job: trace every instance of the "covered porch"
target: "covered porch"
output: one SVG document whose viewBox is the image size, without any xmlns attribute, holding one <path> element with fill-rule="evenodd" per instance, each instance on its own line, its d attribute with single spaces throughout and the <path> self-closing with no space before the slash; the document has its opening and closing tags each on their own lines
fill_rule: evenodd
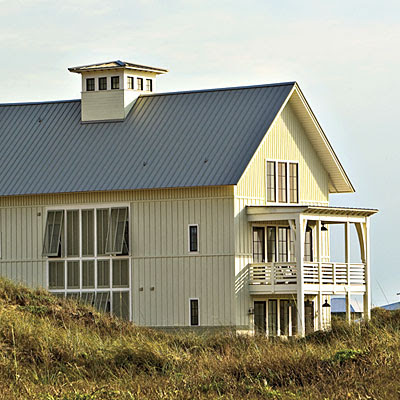
<svg viewBox="0 0 400 400">
<path fill-rule="evenodd" d="M 370 318 L 370 302 L 369 262 L 369 217 L 378 210 L 320 206 L 247 206 L 248 223 L 252 225 L 253 249 L 253 262 L 248 266 L 249 292 L 255 301 L 263 296 L 288 296 L 295 300 L 297 317 L 295 327 L 298 335 L 304 336 L 306 331 L 305 300 L 315 299 L 315 329 L 322 329 L 325 325 L 323 320 L 323 306 L 327 307 L 329 295 L 343 295 L 346 299 L 346 317 L 350 322 L 350 295 L 363 295 L 364 318 Z M 345 256 L 344 262 L 331 261 L 329 251 L 329 227 L 334 224 L 344 224 L 344 236 L 343 240 Z M 353 224 L 357 235 L 361 258 L 360 262 L 354 263 L 350 262 L 350 230 Z"/>
</svg>

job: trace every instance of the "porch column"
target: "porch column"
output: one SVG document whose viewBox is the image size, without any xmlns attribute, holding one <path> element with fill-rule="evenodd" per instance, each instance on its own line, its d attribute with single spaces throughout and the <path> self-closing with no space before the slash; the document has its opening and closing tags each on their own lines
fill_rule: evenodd
<svg viewBox="0 0 400 400">
<path fill-rule="evenodd" d="M 364 314 L 364 319 L 368 321 L 371 317 L 371 299 L 370 276 L 370 218 L 366 216 L 366 222 L 362 224 L 364 225 L 365 239 L 365 292 L 363 300 Z"/>
<path fill-rule="evenodd" d="M 345 226 L 345 259 L 347 274 L 347 287 L 348 289 L 346 293 L 346 319 L 350 324 L 351 320 L 351 299 L 350 284 L 351 286 L 350 277 L 350 223 L 346 221 Z"/>
<path fill-rule="evenodd" d="M 298 320 L 297 327 L 299 336 L 305 336 L 305 320 L 304 297 L 304 273 L 303 269 L 304 259 L 304 251 L 305 229 L 305 225 L 306 221 L 300 213 L 296 218 L 296 257 L 297 279 L 297 306 Z"/>
<path fill-rule="evenodd" d="M 322 250 L 321 245 L 322 240 L 321 235 L 321 221 L 317 219 L 316 224 L 316 260 L 318 267 L 318 279 L 319 283 L 318 300 L 318 329 L 321 330 L 323 329 L 323 310 L 322 306 L 323 302 L 322 296 L 321 273 L 321 254 Z"/>
</svg>

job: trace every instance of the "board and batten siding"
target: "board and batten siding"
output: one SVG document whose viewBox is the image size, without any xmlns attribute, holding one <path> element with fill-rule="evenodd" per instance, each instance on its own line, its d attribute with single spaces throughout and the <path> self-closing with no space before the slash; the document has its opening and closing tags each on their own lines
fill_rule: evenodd
<svg viewBox="0 0 400 400">
<path fill-rule="evenodd" d="M 251 322 L 247 311 L 252 305 L 252 300 L 248 292 L 248 285 L 246 281 L 246 272 L 248 264 L 252 262 L 252 226 L 247 221 L 246 206 L 251 205 L 255 206 L 266 205 L 266 160 L 276 160 L 297 161 L 299 166 L 299 203 L 310 205 L 328 205 L 329 197 L 329 177 L 320 160 L 315 150 L 310 142 L 289 101 L 270 128 L 238 183 L 236 187 L 234 211 L 235 241 L 235 293 L 237 304 L 237 313 L 236 317 L 238 325 L 247 325 Z M 330 243 L 327 234 L 324 243 Z M 324 245 L 323 249 L 329 251 L 328 245 Z M 329 259 L 329 254 L 327 254 L 324 261 Z"/>
<path fill-rule="evenodd" d="M 234 269 L 233 186 L 215 187 L 76 193 L 1 197 L 0 202 L 1 251 L 0 274 L 33 287 L 46 287 L 47 281 L 46 258 L 42 257 L 42 251 L 47 207 L 64 206 L 93 204 L 97 206 L 106 205 L 130 204 L 130 229 L 132 277 L 132 320 L 139 325 L 174 327 L 189 325 L 189 298 L 199 298 L 200 326 L 235 326 Z M 199 224 L 199 252 L 194 254 L 188 252 L 188 224 Z"/>
<path fill-rule="evenodd" d="M 300 204 L 316 205 L 327 205 L 329 200 L 329 177 L 301 124 L 295 114 L 289 102 L 283 110 L 269 130 L 240 180 L 237 186 L 237 196 L 240 197 L 259 199 L 266 203 L 266 159 L 278 160 L 299 161 L 299 200 Z"/>
</svg>

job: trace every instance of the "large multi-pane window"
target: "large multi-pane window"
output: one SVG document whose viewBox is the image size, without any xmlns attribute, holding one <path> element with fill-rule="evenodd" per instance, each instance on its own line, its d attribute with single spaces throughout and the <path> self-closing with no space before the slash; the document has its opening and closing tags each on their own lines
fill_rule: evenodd
<svg viewBox="0 0 400 400">
<path fill-rule="evenodd" d="M 298 192 L 298 162 L 276 161 L 267 161 L 266 166 L 266 189 L 267 201 L 273 203 L 299 203 Z"/>
<path fill-rule="evenodd" d="M 122 207 L 96 208 L 90 208 L 55 210 L 48 210 L 43 249 L 43 255 L 48 257 L 48 287 L 50 291 L 59 296 L 76 299 L 92 305 L 101 311 L 110 312 L 114 315 L 128 319 L 130 318 L 130 262 L 128 257 L 129 251 L 129 214 L 128 207 Z"/>
<path fill-rule="evenodd" d="M 269 262 L 292 262 L 296 261 L 295 256 L 295 243 L 293 239 L 293 235 L 291 233 L 290 227 L 286 226 L 269 226 L 265 227 L 253 227 L 253 236 L 252 240 L 253 246 L 253 263 L 261 262 L 265 262 L 265 258 Z M 266 252 L 265 247 L 264 243 L 266 243 Z"/>
</svg>

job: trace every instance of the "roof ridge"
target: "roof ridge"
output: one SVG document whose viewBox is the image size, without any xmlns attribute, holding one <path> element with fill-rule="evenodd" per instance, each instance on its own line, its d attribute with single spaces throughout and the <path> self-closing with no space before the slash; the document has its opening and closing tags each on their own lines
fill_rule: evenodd
<svg viewBox="0 0 400 400">
<path fill-rule="evenodd" d="M 218 88 L 200 89 L 180 91 L 166 92 L 157 93 L 145 94 L 140 95 L 140 97 L 150 97 L 170 95 L 174 95 L 187 94 L 207 92 L 222 91 L 249 89 L 264 88 L 268 87 L 287 86 L 294 85 L 298 82 L 294 81 L 290 81 L 288 82 L 275 83 L 267 84 L 262 84 L 242 86 L 238 86 Z"/>
<path fill-rule="evenodd" d="M 24 102 L 4 103 L 0 103 L 0 107 L 7 106 L 25 106 L 34 105 L 49 104 L 66 103 L 79 102 L 82 100 L 80 99 L 71 99 L 69 100 L 56 100 L 42 101 Z"/>
</svg>

